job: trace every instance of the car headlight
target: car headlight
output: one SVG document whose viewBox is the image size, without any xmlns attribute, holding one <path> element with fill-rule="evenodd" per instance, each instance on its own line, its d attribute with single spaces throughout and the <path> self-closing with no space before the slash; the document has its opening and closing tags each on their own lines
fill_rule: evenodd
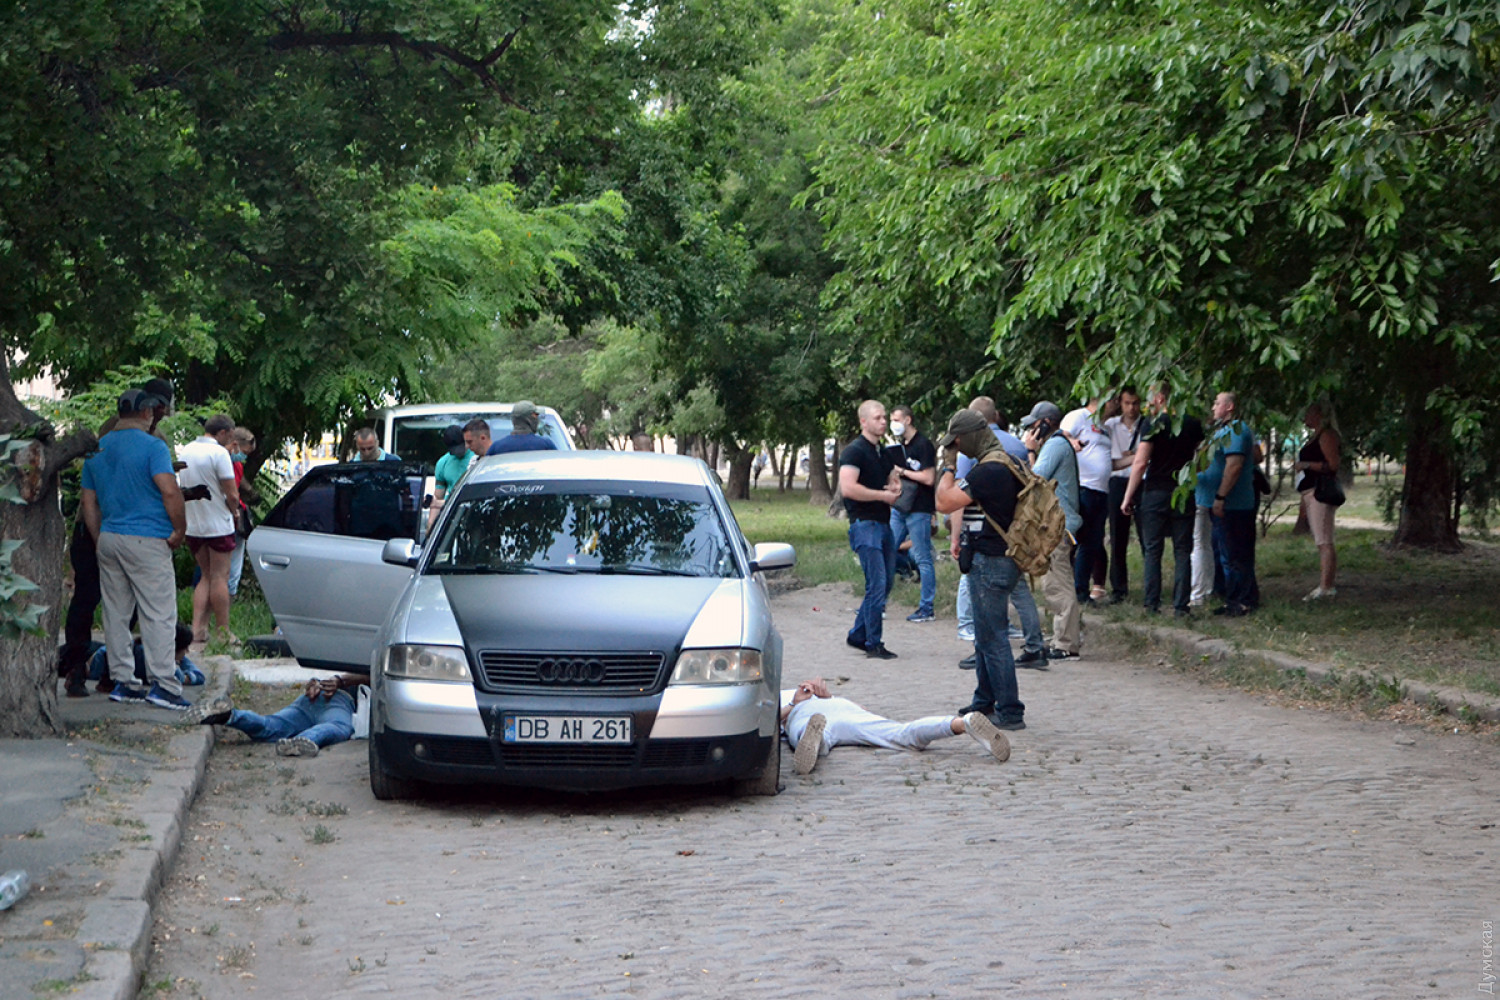
<svg viewBox="0 0 1500 1000">
<path fill-rule="evenodd" d="M 395 678 L 458 682 L 471 682 L 471 674 L 463 648 L 456 647 L 425 645 L 391 645 L 385 651 L 384 673 L 388 677 Z"/>
<path fill-rule="evenodd" d="M 675 665 L 670 682 L 675 685 L 738 684 L 759 682 L 762 678 L 762 660 L 760 650 L 733 648 L 689 649 L 682 651 Z"/>
</svg>

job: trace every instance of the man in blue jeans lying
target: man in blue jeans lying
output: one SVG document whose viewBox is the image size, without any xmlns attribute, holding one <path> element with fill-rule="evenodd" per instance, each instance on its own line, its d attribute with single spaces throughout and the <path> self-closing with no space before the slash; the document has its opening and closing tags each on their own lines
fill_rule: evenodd
<svg viewBox="0 0 1500 1000">
<path fill-rule="evenodd" d="M 333 678 L 309 680 L 304 693 L 289 706 L 269 716 L 234 708 L 229 698 L 221 696 L 197 705 L 184 715 L 187 724 L 226 725 L 242 732 L 257 742 L 276 742 L 276 753 L 281 756 L 315 757 L 321 748 L 351 739 L 354 733 L 353 718 L 355 706 L 351 692 L 369 680 L 361 675 L 344 674 Z"/>
</svg>

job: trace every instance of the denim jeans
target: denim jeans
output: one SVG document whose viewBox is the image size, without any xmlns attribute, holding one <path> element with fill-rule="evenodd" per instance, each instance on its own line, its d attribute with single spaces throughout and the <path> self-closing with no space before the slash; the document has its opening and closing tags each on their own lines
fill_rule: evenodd
<svg viewBox="0 0 1500 1000">
<path fill-rule="evenodd" d="M 851 642 L 871 649 L 882 644 L 882 616 L 893 581 L 896 549 L 889 522 L 859 520 L 851 523 L 848 533 L 850 547 L 859 559 L 865 580 L 865 594 L 848 637 Z"/>
<path fill-rule="evenodd" d="M 349 740 L 354 734 L 353 722 L 354 702 L 348 692 L 338 691 L 331 698 L 313 700 L 301 695 L 289 706 L 269 716 L 235 709 L 226 724 L 261 742 L 273 741 L 299 736 L 309 739 L 320 748 Z"/>
<path fill-rule="evenodd" d="M 1160 610 L 1162 582 L 1162 561 L 1167 535 L 1172 535 L 1174 561 L 1173 608 L 1186 613 L 1189 606 L 1191 588 L 1193 532 L 1196 509 L 1190 497 L 1187 502 L 1189 508 L 1185 513 L 1172 508 L 1172 491 L 1168 489 L 1148 489 L 1141 492 L 1136 510 L 1136 517 L 1143 557 L 1144 586 L 1143 605 L 1150 610 Z"/>
<path fill-rule="evenodd" d="M 1108 519 L 1110 534 L 1109 575 L 1112 597 L 1117 601 L 1122 601 L 1128 596 L 1128 567 L 1127 562 L 1132 516 L 1121 513 L 1120 508 L 1128 481 L 1127 477 L 1111 477 L 1108 499 Z"/>
<path fill-rule="evenodd" d="M 231 597 L 237 596 L 238 587 L 242 576 L 246 546 L 246 538 L 237 536 L 235 548 L 231 555 L 231 564 L 228 582 L 228 591 Z"/>
<path fill-rule="evenodd" d="M 909 536 L 912 540 L 910 554 L 920 574 L 920 611 L 927 614 L 933 614 L 936 592 L 932 538 L 932 513 L 914 513 L 904 514 L 892 508 L 890 524 L 894 544 L 898 549 L 904 538 Z"/>
<path fill-rule="evenodd" d="M 1020 574 L 1011 592 L 1011 603 L 1016 612 L 1025 651 L 1040 652 L 1045 648 L 1039 612 L 1025 574 Z M 976 638 L 969 575 L 960 576 L 956 604 L 956 615 L 958 622 L 958 637 L 963 641 L 973 642 Z"/>
<path fill-rule="evenodd" d="M 1073 565 L 1074 586 L 1078 600 L 1082 602 L 1088 600 L 1091 590 L 1091 579 L 1094 567 L 1105 559 L 1104 536 L 1108 512 L 1108 493 L 1080 486 L 1080 514 L 1082 521 L 1080 528 L 1076 535 L 1077 547 L 1074 554 Z"/>
<path fill-rule="evenodd" d="M 1008 607 L 1013 589 L 1021 576 L 1015 561 L 1005 556 L 997 557 L 976 553 L 969 576 L 975 614 L 976 644 L 976 686 L 971 708 L 992 716 L 999 722 L 1022 722 L 1025 705 L 1020 701 L 1014 661 L 1008 638 Z"/>
<path fill-rule="evenodd" d="M 1218 554 L 1224 577 L 1226 604 L 1232 608 L 1249 610 L 1258 607 L 1259 595 L 1254 564 L 1256 525 L 1256 510 L 1225 511 L 1224 516 L 1213 518 L 1214 547 Z"/>
</svg>

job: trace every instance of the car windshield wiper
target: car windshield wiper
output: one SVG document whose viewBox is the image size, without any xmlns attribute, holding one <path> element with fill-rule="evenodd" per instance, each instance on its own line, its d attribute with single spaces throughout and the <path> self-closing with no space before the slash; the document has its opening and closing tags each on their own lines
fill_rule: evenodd
<svg viewBox="0 0 1500 1000">
<path fill-rule="evenodd" d="M 696 578 L 704 574 L 688 570 L 669 569 L 646 563 L 619 563 L 615 564 L 603 564 L 597 567 L 597 572 L 603 574 L 644 575 L 661 575 Z"/>
<path fill-rule="evenodd" d="M 470 565 L 461 565 L 439 566 L 433 568 L 432 572 L 441 575 L 495 575 L 518 574 L 534 574 L 538 571 L 536 567 L 523 564 L 474 564 Z"/>
</svg>

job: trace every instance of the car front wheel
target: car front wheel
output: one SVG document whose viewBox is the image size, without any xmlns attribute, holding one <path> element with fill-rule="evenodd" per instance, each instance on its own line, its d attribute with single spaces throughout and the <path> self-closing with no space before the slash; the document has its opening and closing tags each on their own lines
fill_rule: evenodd
<svg viewBox="0 0 1500 1000">
<path fill-rule="evenodd" d="M 780 789 L 781 739 L 779 734 L 772 740 L 772 745 L 761 768 L 741 779 L 736 779 L 733 783 L 733 794 L 738 797 L 759 796 L 775 796 Z"/>
<path fill-rule="evenodd" d="M 416 781 L 391 775 L 384 767 L 377 740 L 372 735 L 368 740 L 369 776 L 372 793 L 377 800 L 410 799 L 416 797 L 419 789 Z"/>
</svg>

